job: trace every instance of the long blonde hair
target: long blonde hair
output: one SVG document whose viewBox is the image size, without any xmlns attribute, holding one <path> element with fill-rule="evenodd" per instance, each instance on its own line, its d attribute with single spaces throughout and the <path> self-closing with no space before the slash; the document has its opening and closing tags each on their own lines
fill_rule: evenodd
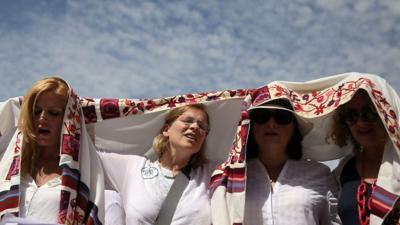
<svg viewBox="0 0 400 225">
<path fill-rule="evenodd" d="M 207 117 L 207 121 L 210 121 L 204 105 L 200 104 L 194 104 L 190 105 L 186 105 L 181 107 L 175 108 L 169 111 L 165 118 L 165 122 L 158 135 L 154 138 L 153 143 L 153 148 L 157 154 L 160 159 L 164 152 L 168 150 L 169 146 L 169 141 L 168 137 L 164 136 L 163 133 L 166 125 L 170 125 L 180 116 L 187 111 L 191 109 L 198 109 L 204 111 Z M 193 155 L 189 163 L 190 163 L 191 168 L 196 168 L 207 162 L 205 155 L 204 147 L 205 145 L 205 140 L 200 150 L 200 151 Z"/>
<path fill-rule="evenodd" d="M 33 174 L 35 164 L 39 157 L 39 153 L 37 149 L 36 140 L 35 130 L 33 122 L 33 117 L 37 99 L 42 93 L 47 92 L 52 92 L 56 96 L 58 100 L 67 104 L 68 98 L 68 91 L 69 89 L 67 83 L 62 79 L 58 77 L 47 77 L 38 81 L 29 89 L 24 97 L 21 109 L 19 121 L 19 128 L 23 134 L 22 150 L 21 163 L 21 175 L 25 176 L 29 174 Z"/>
</svg>

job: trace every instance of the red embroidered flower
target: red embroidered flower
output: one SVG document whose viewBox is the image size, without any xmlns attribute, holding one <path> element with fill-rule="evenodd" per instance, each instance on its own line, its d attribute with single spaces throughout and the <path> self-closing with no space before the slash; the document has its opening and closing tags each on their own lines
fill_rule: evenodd
<svg viewBox="0 0 400 225">
<path fill-rule="evenodd" d="M 6 180 L 10 180 L 12 176 L 17 175 L 19 172 L 20 157 L 18 156 L 14 156 L 14 157 L 9 170 L 6 177 Z"/>
<path fill-rule="evenodd" d="M 150 110 L 149 111 L 154 109 L 156 106 L 156 102 L 152 100 L 148 100 L 147 103 L 146 108 L 145 106 L 146 110 Z"/>
<path fill-rule="evenodd" d="M 63 137 L 62 145 L 62 149 L 61 150 L 62 154 L 66 154 L 71 156 L 72 157 L 74 161 L 78 161 L 79 153 L 79 149 L 80 145 L 79 141 L 74 138 L 73 136 L 66 134 L 64 134 Z"/>
<path fill-rule="evenodd" d="M 185 97 L 181 96 L 178 98 L 178 102 L 180 103 L 184 103 L 186 101 Z"/>
<path fill-rule="evenodd" d="M 320 103 L 323 101 L 324 101 L 324 96 L 322 95 L 317 97 L 317 102 Z"/>
<path fill-rule="evenodd" d="M 95 106 L 93 105 L 89 105 L 91 106 L 86 106 L 82 108 L 82 109 L 84 116 L 85 119 L 85 123 L 95 123 L 97 120 L 97 116 L 95 110 Z"/>
<path fill-rule="evenodd" d="M 167 99 L 168 105 L 169 106 L 167 107 L 172 108 L 176 106 L 176 102 L 174 98 L 173 98 L 168 101 Z"/>
<path fill-rule="evenodd" d="M 103 119 L 113 118 L 117 117 L 120 117 L 119 106 L 118 99 L 101 99 L 100 102 L 100 111 Z"/>
<path fill-rule="evenodd" d="M 324 108 L 325 108 L 323 104 L 322 104 L 318 106 L 316 106 L 316 109 L 315 114 L 318 115 L 324 112 Z"/>
</svg>

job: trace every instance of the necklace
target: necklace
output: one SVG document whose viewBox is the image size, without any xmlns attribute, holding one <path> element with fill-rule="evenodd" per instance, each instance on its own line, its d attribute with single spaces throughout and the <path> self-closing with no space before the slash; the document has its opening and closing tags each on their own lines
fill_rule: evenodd
<svg viewBox="0 0 400 225">
<path fill-rule="evenodd" d="M 361 225 L 369 225 L 371 206 L 371 200 L 370 196 L 367 196 L 367 183 L 365 182 L 364 175 L 364 164 L 365 166 L 364 158 L 364 154 L 362 153 L 361 167 L 361 171 L 360 184 L 358 185 L 357 192 L 357 203 L 358 215 L 359 221 Z M 376 182 L 377 178 L 373 179 L 373 183 L 371 185 L 371 193 L 375 190 Z"/>
</svg>

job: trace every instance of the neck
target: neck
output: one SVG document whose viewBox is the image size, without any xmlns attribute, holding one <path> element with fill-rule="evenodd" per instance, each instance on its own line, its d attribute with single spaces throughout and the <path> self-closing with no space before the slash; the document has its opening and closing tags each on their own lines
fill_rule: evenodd
<svg viewBox="0 0 400 225">
<path fill-rule="evenodd" d="M 174 172 L 178 172 L 188 165 L 189 161 L 190 161 L 191 155 L 188 156 L 184 155 L 180 155 L 173 152 L 174 151 L 166 150 L 159 160 L 161 165 L 162 166 Z"/>
<path fill-rule="evenodd" d="M 364 180 L 371 183 L 377 178 L 379 171 L 382 159 L 383 153 L 383 147 L 379 149 L 365 148 L 364 148 L 362 152 L 357 156 L 357 165 L 359 173 Z"/>
<path fill-rule="evenodd" d="M 39 156 L 38 157 L 39 160 L 48 161 L 57 161 L 58 163 L 60 156 L 58 151 L 59 147 L 57 146 L 53 147 L 38 147 Z"/>
<path fill-rule="evenodd" d="M 259 149 L 259 159 L 263 164 L 267 171 L 272 181 L 276 181 L 278 177 L 288 158 L 287 154 L 286 153 L 286 149 L 282 149 L 278 150 L 276 149 L 273 151 L 267 149 L 261 150 L 263 149 Z"/>
</svg>

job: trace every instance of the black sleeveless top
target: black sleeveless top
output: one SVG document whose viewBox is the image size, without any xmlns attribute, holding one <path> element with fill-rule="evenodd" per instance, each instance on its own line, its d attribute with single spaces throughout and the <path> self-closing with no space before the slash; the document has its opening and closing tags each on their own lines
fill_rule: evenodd
<svg viewBox="0 0 400 225">
<path fill-rule="evenodd" d="M 356 169 L 356 159 L 357 158 L 353 157 L 346 163 L 340 175 L 341 187 L 341 193 L 339 198 L 338 207 L 338 213 L 343 224 L 344 225 L 360 225 L 358 214 L 357 192 L 358 186 L 361 182 L 361 178 Z M 367 185 L 367 200 L 371 194 L 371 184 L 366 183 Z M 368 209 L 367 210 L 367 215 L 371 215 Z"/>
</svg>

